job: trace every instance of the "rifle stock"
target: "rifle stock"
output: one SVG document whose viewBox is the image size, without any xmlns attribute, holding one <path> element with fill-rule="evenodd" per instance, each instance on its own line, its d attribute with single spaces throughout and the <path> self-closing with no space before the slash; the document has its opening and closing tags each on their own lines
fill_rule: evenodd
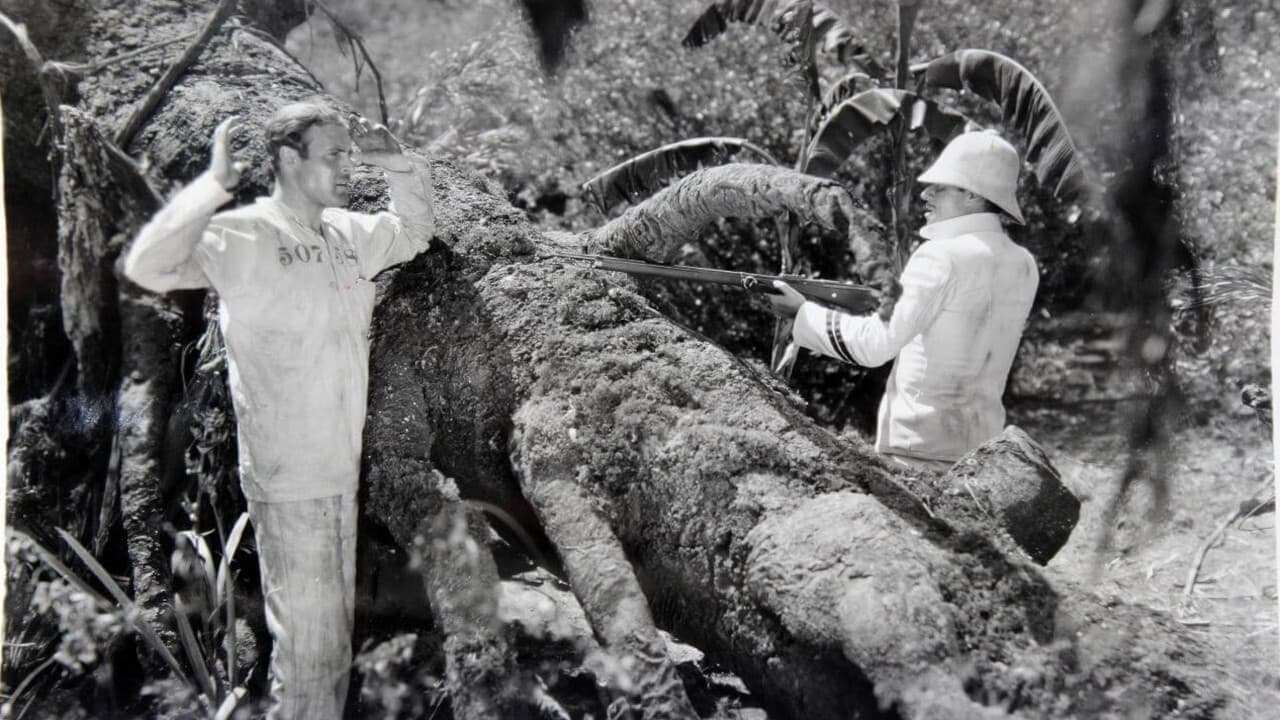
<svg viewBox="0 0 1280 720">
<path fill-rule="evenodd" d="M 748 290 L 769 294 L 780 293 L 772 285 L 773 280 L 783 280 L 808 300 L 855 314 L 864 314 L 874 311 L 878 305 L 878 295 L 869 287 L 846 282 L 806 278 L 792 275 L 771 275 L 688 266 L 663 264 L 599 255 L 575 253 L 551 253 L 556 257 L 588 261 L 596 268 L 636 275 L 742 287 Z"/>
</svg>

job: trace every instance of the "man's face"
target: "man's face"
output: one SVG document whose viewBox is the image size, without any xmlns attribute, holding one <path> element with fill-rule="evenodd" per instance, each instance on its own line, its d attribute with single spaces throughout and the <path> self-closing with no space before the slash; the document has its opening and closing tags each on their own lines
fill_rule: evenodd
<svg viewBox="0 0 1280 720">
<path fill-rule="evenodd" d="M 939 222 L 964 215 L 982 211 L 985 207 L 983 200 L 962 189 L 953 186 L 932 184 L 926 186 L 920 195 L 926 203 L 925 218 L 927 223 Z"/>
<path fill-rule="evenodd" d="M 336 124 L 312 126 L 305 131 L 302 137 L 307 150 L 306 157 L 298 157 L 288 176 L 306 199 L 322 207 L 344 207 L 348 200 L 348 184 L 351 165 L 351 140 L 347 128 Z"/>
</svg>

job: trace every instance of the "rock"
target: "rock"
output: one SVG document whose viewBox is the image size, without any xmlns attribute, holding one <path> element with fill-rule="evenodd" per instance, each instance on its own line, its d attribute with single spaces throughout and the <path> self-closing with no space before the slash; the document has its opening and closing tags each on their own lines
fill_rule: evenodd
<svg viewBox="0 0 1280 720">
<path fill-rule="evenodd" d="M 942 484 L 967 489 L 991 516 L 1035 562 L 1046 564 L 1067 541 L 1079 518 L 1080 501 L 1065 487 L 1043 448 L 1018 427 L 1010 425 L 995 438 L 969 453 L 954 465 L 943 478 Z"/>
<path fill-rule="evenodd" d="M 552 574 L 539 567 L 519 574 L 508 580 L 501 580 L 498 614 L 504 624 L 515 626 L 518 632 L 531 639 L 566 643 L 585 652 L 598 649 L 591 626 L 582 607 L 569 589 Z"/>
</svg>

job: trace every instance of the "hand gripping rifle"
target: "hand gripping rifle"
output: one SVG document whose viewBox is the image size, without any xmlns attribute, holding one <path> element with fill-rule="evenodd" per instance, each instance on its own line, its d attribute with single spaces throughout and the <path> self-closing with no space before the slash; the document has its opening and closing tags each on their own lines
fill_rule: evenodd
<svg viewBox="0 0 1280 720">
<path fill-rule="evenodd" d="M 869 287 L 846 282 L 808 278 L 792 275 L 771 275 L 668 264 L 663 264 L 598 255 L 571 253 L 551 253 L 552 256 L 592 262 L 592 267 L 636 275 L 684 280 L 693 282 L 737 286 L 753 291 L 768 294 L 781 294 L 771 283 L 781 279 L 809 300 L 855 314 L 864 314 L 875 310 L 879 302 L 876 292 Z"/>
</svg>

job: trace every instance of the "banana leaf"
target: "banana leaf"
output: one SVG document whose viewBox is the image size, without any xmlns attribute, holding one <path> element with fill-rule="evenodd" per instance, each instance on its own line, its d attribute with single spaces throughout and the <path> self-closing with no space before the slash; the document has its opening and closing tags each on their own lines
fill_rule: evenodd
<svg viewBox="0 0 1280 720">
<path fill-rule="evenodd" d="M 826 118 L 835 107 L 845 100 L 860 92 L 877 87 L 876 81 L 868 74 L 858 68 L 849 72 L 828 86 L 827 90 L 823 94 L 811 120 L 811 126 L 816 127 Z"/>
<path fill-rule="evenodd" d="M 728 137 L 704 137 L 669 144 L 639 155 L 603 171 L 583 184 L 584 194 L 603 212 L 623 201 L 634 202 L 655 192 L 677 177 L 702 167 L 724 164 L 740 153 L 753 153 L 767 164 L 778 165 L 777 160 L 765 150 L 743 139 Z"/>
<path fill-rule="evenodd" d="M 700 47 L 724 32 L 731 23 L 740 23 L 761 25 L 777 33 L 790 42 L 799 42 L 800 36 L 797 20 L 803 13 L 803 6 L 807 0 L 720 0 L 708 6 L 692 26 L 682 41 L 685 47 Z M 851 30 L 831 9 L 820 3 L 813 2 L 810 22 L 815 44 L 822 51 L 831 53 L 842 63 L 849 63 L 866 56 L 865 48 L 856 42 Z"/>
<path fill-rule="evenodd" d="M 918 72 L 924 72 L 926 85 L 969 91 L 1000 106 L 1005 124 L 1019 134 L 1026 143 L 1026 160 L 1030 162 L 1041 185 L 1060 196 L 1071 196 L 1085 189 L 1086 180 L 1076 147 L 1061 115 L 1046 89 L 1027 69 L 1008 57 L 986 50 L 962 49 L 914 68 Z"/>
<path fill-rule="evenodd" d="M 799 65 L 810 99 L 810 105 L 821 97 L 820 80 L 816 62 L 817 44 L 820 39 L 814 26 L 815 10 L 812 0 L 802 0 L 784 23 L 790 27 L 781 34 L 790 40 L 794 46 L 789 59 Z"/>
<path fill-rule="evenodd" d="M 884 88 L 877 88 L 860 92 L 836 105 L 820 125 L 807 149 L 801 171 L 821 177 L 831 177 L 861 143 L 874 134 L 887 129 L 892 121 L 903 113 L 909 113 L 909 128 L 914 129 L 923 128 L 931 137 L 944 141 L 951 138 L 964 127 L 965 119 L 962 115 L 947 111 L 909 91 Z"/>
</svg>

